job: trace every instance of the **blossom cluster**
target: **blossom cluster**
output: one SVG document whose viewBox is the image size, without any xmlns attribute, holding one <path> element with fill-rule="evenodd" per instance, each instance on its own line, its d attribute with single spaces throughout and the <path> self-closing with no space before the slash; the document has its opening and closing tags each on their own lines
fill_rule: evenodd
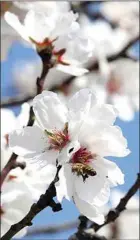
<svg viewBox="0 0 140 240">
<path fill-rule="evenodd" d="M 110 188 L 119 184 L 124 184 L 124 176 L 123 174 L 116 164 L 106 159 L 105 157 L 110 156 L 122 157 L 128 155 L 130 151 L 127 148 L 127 141 L 123 136 L 121 130 L 116 126 L 114 124 L 117 114 L 111 105 L 104 104 L 100 104 L 93 93 L 88 89 L 83 89 L 76 93 L 69 101 L 67 105 L 63 104 L 55 92 L 44 91 L 33 99 L 33 108 L 36 121 L 34 126 L 30 127 L 25 127 L 12 132 L 9 137 L 9 143 L 12 150 L 21 157 L 29 159 L 28 161 L 38 163 L 49 171 L 50 168 L 53 169 L 55 175 L 58 165 L 62 166 L 59 173 L 59 180 L 56 184 L 57 199 L 61 202 L 64 197 L 68 200 L 73 200 L 80 211 L 82 213 L 92 220 L 99 223 L 104 221 L 104 217 L 99 211 L 99 207 L 108 202 L 110 194 Z"/>
<path fill-rule="evenodd" d="M 41 1 L 24 3 L 15 1 L 11 9 L 5 12 L 2 20 L 5 25 L 3 35 L 12 37 L 5 41 L 6 45 L 14 39 L 20 39 L 24 45 L 35 50 L 36 58 L 32 61 L 26 61 L 16 62 L 13 66 L 14 83 L 22 93 L 36 95 L 31 102 L 22 104 L 19 116 L 15 117 L 13 111 L 6 108 L 1 109 L 2 128 L 1 135 L 1 171 L 5 170 L 12 152 L 18 155 L 15 163 L 6 176 L 1 187 L 1 198 L 0 211 L 2 227 L 2 236 L 9 230 L 10 226 L 21 220 L 28 212 L 30 208 L 48 188 L 55 177 L 59 166 L 58 179 L 55 185 L 57 199 L 61 204 L 64 198 L 74 203 L 81 214 L 97 224 L 102 224 L 105 220 L 102 208 L 109 202 L 111 190 L 115 186 L 124 184 L 124 174 L 114 161 L 108 159 L 115 157 L 126 157 L 130 152 L 127 145 L 127 141 L 120 128 L 114 124 L 118 116 L 125 121 L 133 120 L 135 111 L 139 111 L 139 62 L 124 57 L 109 63 L 108 58 L 116 54 L 124 48 L 128 41 L 132 39 L 132 32 L 136 34 L 137 30 L 133 28 L 128 19 L 136 10 L 136 4 L 132 5 L 132 11 L 126 11 L 124 15 L 112 15 L 107 3 L 103 3 L 101 12 L 118 25 L 113 30 L 107 21 L 99 20 L 92 22 L 82 13 L 78 14 L 72 11 L 68 2 Z M 43 80 L 45 90 L 36 96 L 37 79 L 40 79 L 45 68 L 47 69 L 47 74 Z M 88 65 L 92 61 L 99 66 L 95 71 L 89 71 Z M 74 76 L 75 80 L 69 85 L 63 86 L 69 76 Z M 20 237 L 25 235 L 27 231 L 26 227 L 14 236 Z M 28 126 L 28 121 L 31 116 L 31 109 L 33 114 L 34 122 L 32 126 Z M 50 90 L 58 85 L 57 93 Z"/>
</svg>

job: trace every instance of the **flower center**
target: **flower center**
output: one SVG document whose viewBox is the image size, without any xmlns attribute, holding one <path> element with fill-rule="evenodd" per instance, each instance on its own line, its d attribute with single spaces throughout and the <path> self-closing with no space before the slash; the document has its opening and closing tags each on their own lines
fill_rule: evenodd
<svg viewBox="0 0 140 240">
<path fill-rule="evenodd" d="M 85 164 L 90 162 L 93 158 L 93 157 L 90 151 L 89 152 L 86 148 L 82 147 L 78 150 L 78 151 L 74 153 L 72 158 L 71 161 L 73 163 L 85 163 Z"/>
<path fill-rule="evenodd" d="M 5 213 L 1 205 L 0 206 L 0 216 L 1 216 Z"/>
<path fill-rule="evenodd" d="M 54 42 L 58 39 L 56 38 L 52 40 L 48 39 L 50 38 L 45 38 L 43 42 L 37 42 L 33 39 L 30 37 L 29 36 L 30 41 L 34 44 L 35 44 L 37 52 L 38 52 L 41 57 L 43 57 L 43 59 L 47 59 L 46 58 L 50 60 L 50 61 L 53 66 L 59 63 L 59 64 L 66 65 L 66 66 L 71 65 L 63 60 L 63 55 L 65 54 L 66 50 L 65 48 L 58 50 L 60 51 L 55 51 L 54 48 L 53 42 Z"/>
<path fill-rule="evenodd" d="M 94 176 L 96 175 L 96 171 L 89 165 L 88 165 L 93 159 L 96 155 L 97 154 L 90 154 L 92 153 L 85 148 L 81 147 L 78 151 L 74 153 L 70 162 L 72 163 L 72 172 L 77 174 L 77 176 L 81 176 L 80 175 L 83 177 L 83 181 L 85 181 L 88 176 Z"/>
<path fill-rule="evenodd" d="M 52 132 L 48 132 L 50 131 L 45 130 L 45 132 L 47 135 L 49 139 L 49 144 L 50 144 L 49 148 L 50 150 L 52 149 L 60 151 L 63 149 L 61 148 L 64 148 L 70 140 L 69 138 L 68 131 L 68 123 L 66 123 L 63 131 L 59 131 L 55 130 Z"/>
<path fill-rule="evenodd" d="M 40 52 L 48 48 L 48 49 L 53 50 L 54 46 L 53 47 L 53 42 L 56 41 L 57 38 L 53 39 L 54 40 L 49 40 L 49 38 L 45 38 L 43 42 L 38 42 L 33 39 L 34 38 L 29 37 L 30 41 L 34 44 L 35 44 L 37 51 Z"/>
</svg>

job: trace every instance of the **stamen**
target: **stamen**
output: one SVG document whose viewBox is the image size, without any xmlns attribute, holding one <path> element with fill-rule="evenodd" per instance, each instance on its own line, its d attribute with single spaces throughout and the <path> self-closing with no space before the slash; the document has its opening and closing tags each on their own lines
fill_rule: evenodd
<svg viewBox="0 0 140 240">
<path fill-rule="evenodd" d="M 50 151 L 52 149 L 56 150 L 61 151 L 63 147 L 65 147 L 70 140 L 69 138 L 68 131 L 68 123 L 66 123 L 63 131 L 59 131 L 55 130 L 52 132 L 48 132 L 50 131 L 45 130 L 45 134 L 46 132 L 49 138 L 50 148 L 49 146 Z"/>
<path fill-rule="evenodd" d="M 72 172 L 77 174 L 77 176 L 81 176 L 83 177 L 83 181 L 84 181 L 90 176 L 94 176 L 96 175 L 96 171 L 93 168 L 93 167 L 88 164 L 96 157 L 96 154 L 90 154 L 92 153 L 85 148 L 81 147 L 78 151 L 74 153 L 70 162 L 71 164 L 72 162 Z"/>
<path fill-rule="evenodd" d="M 89 163 L 93 158 L 93 156 L 90 151 L 89 151 L 85 148 L 81 147 L 78 151 L 73 154 L 71 161 L 73 163 Z"/>
</svg>

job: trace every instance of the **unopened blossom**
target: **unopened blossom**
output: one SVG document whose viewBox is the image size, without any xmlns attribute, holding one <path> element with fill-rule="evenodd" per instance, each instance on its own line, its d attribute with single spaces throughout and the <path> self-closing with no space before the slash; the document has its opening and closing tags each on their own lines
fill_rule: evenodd
<svg viewBox="0 0 140 240">
<path fill-rule="evenodd" d="M 46 61 L 50 60 L 50 65 L 55 67 L 61 71 L 75 75 L 81 75 L 88 71 L 84 68 L 80 67 L 80 65 L 86 62 L 91 55 L 92 45 L 88 38 L 82 31 L 77 21 L 78 15 L 73 13 L 72 11 L 68 11 L 60 12 L 60 14 L 54 15 L 52 13 L 49 15 L 39 10 L 32 10 L 34 9 L 28 11 L 25 17 L 23 24 L 19 21 L 17 16 L 9 12 L 5 12 L 5 18 L 8 23 L 20 34 L 23 39 L 30 43 L 32 47 L 36 49 L 41 56 L 46 57 Z"/>
<path fill-rule="evenodd" d="M 10 188 L 4 189 L 2 187 L 1 199 L 0 208 L 1 226 L 1 236 L 2 236 L 9 230 L 11 226 L 21 220 L 28 212 L 33 202 L 28 193 L 23 191 L 23 189 L 16 189 L 14 190 Z M 26 227 L 14 236 L 15 238 L 19 238 L 25 235 L 27 230 L 27 227 Z"/>
<path fill-rule="evenodd" d="M 17 130 L 10 134 L 10 146 L 15 153 L 26 158 L 31 158 L 35 161 L 40 161 L 48 168 L 52 165 L 60 165 L 62 166 L 59 173 L 59 181 L 56 185 L 57 197 L 60 203 L 64 197 L 69 200 L 73 199 L 80 212 L 96 222 L 103 222 L 103 215 L 99 213 L 99 207 L 106 203 L 108 201 L 110 193 L 110 187 L 124 182 L 123 174 L 116 164 L 104 158 L 108 156 L 115 156 L 120 157 L 128 155 L 127 142 L 119 128 L 113 125 L 116 118 L 116 114 L 111 105 L 103 105 L 99 104 L 94 94 L 89 89 L 83 89 L 75 94 L 69 101 L 67 105 L 63 104 L 55 93 L 46 91 L 36 97 L 33 101 L 33 108 L 35 115 L 38 124 L 31 127 L 27 127 Z"/>
</svg>

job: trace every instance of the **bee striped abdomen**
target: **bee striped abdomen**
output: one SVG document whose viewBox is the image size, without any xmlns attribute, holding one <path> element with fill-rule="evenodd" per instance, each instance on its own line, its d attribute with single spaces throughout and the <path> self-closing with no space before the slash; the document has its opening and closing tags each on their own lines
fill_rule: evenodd
<svg viewBox="0 0 140 240">
<path fill-rule="evenodd" d="M 77 174 L 77 176 L 81 176 L 79 175 L 84 176 L 86 175 L 87 177 L 90 176 L 95 176 L 96 175 L 96 171 L 90 166 L 86 164 L 80 163 L 76 163 L 72 165 L 72 172 Z"/>
</svg>

